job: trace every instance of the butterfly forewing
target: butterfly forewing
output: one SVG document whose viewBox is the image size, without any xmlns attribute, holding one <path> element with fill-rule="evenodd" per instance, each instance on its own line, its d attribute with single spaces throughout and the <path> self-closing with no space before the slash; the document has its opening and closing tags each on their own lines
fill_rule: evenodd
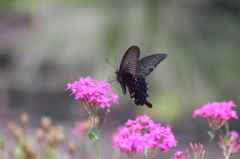
<svg viewBox="0 0 240 159">
<path fill-rule="evenodd" d="M 129 48 L 126 52 L 122 60 L 119 71 L 120 74 L 127 74 L 136 75 L 138 66 L 137 68 L 140 54 L 140 50 L 137 46 L 133 46 Z"/>
<path fill-rule="evenodd" d="M 167 57 L 167 54 L 156 54 L 152 55 L 145 57 L 140 60 L 139 61 L 138 65 L 137 76 L 145 77 L 149 75 L 158 64 Z"/>
</svg>

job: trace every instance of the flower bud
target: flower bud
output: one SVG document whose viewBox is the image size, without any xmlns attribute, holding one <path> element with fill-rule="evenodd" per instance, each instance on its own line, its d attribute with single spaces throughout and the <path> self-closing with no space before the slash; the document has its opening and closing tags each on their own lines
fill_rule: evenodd
<svg viewBox="0 0 240 159">
<path fill-rule="evenodd" d="M 26 128 L 29 122 L 29 117 L 26 113 L 22 113 L 20 116 L 20 120 L 23 127 Z"/>
<path fill-rule="evenodd" d="M 68 150 L 69 154 L 74 155 L 76 150 L 76 145 L 74 141 L 72 140 L 71 139 L 68 143 Z"/>
<path fill-rule="evenodd" d="M 53 133 L 47 133 L 45 137 L 46 140 L 48 145 L 51 147 L 55 146 L 56 144 L 56 142 L 55 137 Z"/>
<path fill-rule="evenodd" d="M 13 122 L 9 122 L 8 124 L 8 128 L 9 130 L 13 135 L 16 139 L 20 139 L 21 138 L 23 134 L 21 129 Z"/>
<path fill-rule="evenodd" d="M 55 136 L 58 143 L 63 144 L 65 142 L 64 127 L 60 125 L 56 127 L 56 132 Z"/>
<path fill-rule="evenodd" d="M 32 159 L 37 159 L 37 154 L 35 150 L 29 146 L 28 147 L 27 145 L 25 150 L 28 157 Z"/>
<path fill-rule="evenodd" d="M 52 121 L 51 122 L 51 118 L 44 116 L 41 118 L 41 123 L 43 128 L 48 131 L 50 129 Z"/>
<path fill-rule="evenodd" d="M 38 142 L 42 142 L 42 141 L 44 137 L 44 130 L 42 128 L 38 128 L 36 132 L 36 137 L 38 141 Z"/>
<path fill-rule="evenodd" d="M 14 130 L 17 126 L 14 122 L 11 121 L 7 123 L 9 124 L 7 125 L 10 132 L 13 134 Z"/>
</svg>

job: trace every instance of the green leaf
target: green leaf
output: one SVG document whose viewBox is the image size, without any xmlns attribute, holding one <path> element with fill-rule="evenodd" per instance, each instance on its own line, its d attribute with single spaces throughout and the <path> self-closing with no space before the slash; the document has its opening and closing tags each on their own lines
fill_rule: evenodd
<svg viewBox="0 0 240 159">
<path fill-rule="evenodd" d="M 13 152 L 14 158 L 17 159 L 22 159 L 26 158 L 26 157 L 21 147 L 20 146 L 16 146 L 15 148 L 14 146 Z"/>
<path fill-rule="evenodd" d="M 92 140 L 96 141 L 98 139 L 98 135 L 99 133 L 96 127 L 93 127 L 91 131 L 89 132 L 88 136 L 90 140 Z"/>
<path fill-rule="evenodd" d="M 215 136 L 211 131 L 210 131 L 208 131 L 208 135 L 209 135 L 212 140 Z"/>
<path fill-rule="evenodd" d="M 45 150 L 44 154 L 47 159 L 52 159 L 56 158 L 58 153 L 57 152 L 57 151 L 50 147 L 47 147 Z"/>
</svg>

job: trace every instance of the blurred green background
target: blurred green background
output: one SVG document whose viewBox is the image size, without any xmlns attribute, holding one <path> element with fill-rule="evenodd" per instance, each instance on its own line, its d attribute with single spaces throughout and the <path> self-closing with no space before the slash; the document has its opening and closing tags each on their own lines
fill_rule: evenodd
<svg viewBox="0 0 240 159">
<path fill-rule="evenodd" d="M 15 116 L 22 112 L 26 112 L 33 118 L 38 119 L 44 115 L 48 116 L 59 122 L 68 123 L 68 127 L 73 127 L 75 121 L 87 118 L 88 114 L 81 103 L 68 96 L 70 91 L 65 92 L 67 82 L 75 82 L 80 77 L 90 76 L 95 79 L 107 82 L 109 75 L 115 72 L 115 68 L 107 63 L 106 59 L 115 65 L 115 56 L 118 68 L 125 51 L 134 44 L 141 48 L 141 57 L 156 53 L 167 53 L 168 57 L 148 76 L 147 81 L 149 85 L 149 100 L 153 105 L 153 109 L 134 105 L 128 93 L 124 96 L 118 84 L 113 87 L 115 93 L 119 94 L 120 105 L 112 105 L 109 121 L 105 126 L 106 134 L 111 134 L 118 125 L 122 125 L 129 118 L 133 119 L 138 115 L 146 114 L 150 116 L 157 122 L 171 125 L 180 146 L 184 141 L 187 145 L 181 149 L 177 148 L 176 150 L 185 150 L 190 141 L 208 140 L 206 135 L 207 124 L 199 118 L 192 120 L 193 111 L 210 102 L 217 101 L 226 101 L 233 100 L 238 106 L 240 102 L 239 65 L 240 53 L 240 1 L 234 0 L 211 0 L 207 1 L 199 0 L 184 0 L 180 1 L 170 0 L 145 0 L 131 1 L 107 0 L 103 1 L 93 0 L 86 1 L 78 0 L 37 0 L 33 1 L 27 0 L 0 0 L 0 108 L 1 118 L 5 117 L 10 118 Z M 233 120 L 232 124 L 229 129 L 240 130 L 238 122 Z M 106 110 L 100 110 L 100 119 L 104 116 Z"/>
</svg>

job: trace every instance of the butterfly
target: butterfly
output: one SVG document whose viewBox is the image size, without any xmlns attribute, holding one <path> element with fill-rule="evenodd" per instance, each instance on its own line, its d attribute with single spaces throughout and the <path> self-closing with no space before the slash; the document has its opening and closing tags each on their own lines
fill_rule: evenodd
<svg viewBox="0 0 240 159">
<path fill-rule="evenodd" d="M 124 95 L 126 94 L 126 85 L 129 91 L 130 95 L 130 96 L 134 101 L 136 105 L 142 105 L 140 106 L 146 105 L 150 108 L 152 108 L 152 104 L 146 100 L 149 96 L 147 92 L 148 88 L 148 83 L 146 82 L 146 78 L 153 70 L 159 63 L 167 57 L 167 54 L 155 54 L 148 56 L 145 57 L 139 60 L 140 52 L 140 50 L 138 46 L 131 46 L 126 52 L 123 57 L 120 66 L 119 70 L 116 70 L 117 80 L 120 84 Z"/>
</svg>

